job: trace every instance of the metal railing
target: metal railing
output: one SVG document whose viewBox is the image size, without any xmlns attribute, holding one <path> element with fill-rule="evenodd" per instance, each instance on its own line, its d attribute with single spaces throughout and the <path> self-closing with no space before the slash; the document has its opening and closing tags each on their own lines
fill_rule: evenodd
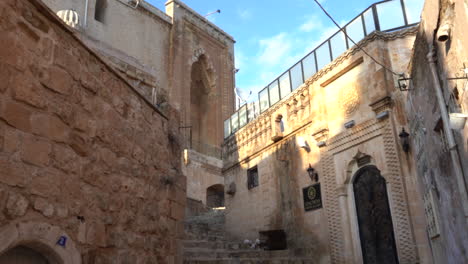
<svg viewBox="0 0 468 264">
<path fill-rule="evenodd" d="M 227 138 L 241 128 L 303 84 L 308 79 L 314 75 L 321 69 L 355 45 L 348 39 L 350 38 L 356 43 L 363 39 L 368 35 L 375 31 L 382 31 L 386 32 L 398 30 L 418 24 L 420 19 L 420 14 L 425 0 L 387 0 L 375 3 L 358 15 L 348 23 L 342 27 L 348 37 L 340 30 L 339 30 L 309 53 L 293 66 L 287 70 L 267 86 L 258 93 L 258 101 L 246 104 L 241 107 L 228 119 L 224 121 L 224 137 Z"/>
</svg>

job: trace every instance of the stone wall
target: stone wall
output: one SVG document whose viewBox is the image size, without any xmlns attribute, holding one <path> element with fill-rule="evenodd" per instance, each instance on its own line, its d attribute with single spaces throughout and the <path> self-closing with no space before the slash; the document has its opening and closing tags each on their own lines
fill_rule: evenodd
<svg viewBox="0 0 468 264">
<path fill-rule="evenodd" d="M 223 172 L 225 176 L 225 186 L 236 184 L 236 194 L 226 196 L 226 226 L 228 233 L 238 239 L 256 239 L 259 231 L 282 229 L 287 233 L 289 248 L 305 248 L 315 256 L 318 263 L 362 263 L 362 256 L 353 190 L 353 177 L 360 167 L 371 165 L 377 167 L 387 183 L 398 256 L 400 263 L 431 263 L 432 259 L 424 228 L 424 214 L 421 195 L 418 190 L 413 160 L 400 147 L 398 134 L 407 123 L 403 105 L 405 94 L 398 90 L 395 77 L 356 48 L 352 48 L 325 67 L 290 95 L 266 111 L 226 140 L 224 147 L 225 167 Z M 366 51 L 393 71 L 404 72 L 409 63 L 416 27 L 391 33 L 373 33 L 361 42 Z M 318 173 L 322 196 L 323 208 L 305 212 L 302 189 L 316 182 L 309 178 L 307 171 L 309 164 Z M 247 170 L 255 166 L 259 169 L 259 186 L 251 189 L 247 188 Z M 284 125 L 284 132 L 279 131 L 277 119 L 281 115 Z M 367 155 L 370 159 L 363 165 L 357 165 L 357 160 Z"/>
<path fill-rule="evenodd" d="M 435 88 L 436 83 L 441 83 L 444 105 L 450 113 L 468 113 L 468 88 L 466 79 L 454 80 L 447 79 L 457 77 L 466 77 L 466 72 L 468 37 L 466 33 L 466 26 L 468 22 L 468 10 L 467 1 L 457 0 L 444 1 L 427 0 L 422 15 L 422 22 L 416 39 L 410 72 L 411 81 L 406 106 L 410 127 L 412 143 L 412 154 L 416 162 L 416 168 L 421 191 L 424 195 L 427 226 L 427 234 L 430 239 L 434 257 L 436 263 L 468 263 L 468 236 L 467 221 L 468 213 L 466 209 L 468 201 L 462 198 L 462 192 L 467 190 L 468 154 L 468 126 L 458 130 L 449 128 L 449 133 L 453 133 L 456 145 L 452 147 L 458 153 L 464 176 L 457 177 L 450 152 L 450 147 L 447 140 L 447 132 L 444 128 Z M 437 73 L 439 80 L 433 78 L 427 57 L 431 46 L 435 47 Z M 440 32 L 444 25 L 449 25 L 450 29 L 449 39 L 445 41 L 437 41 L 436 33 Z"/>
<path fill-rule="evenodd" d="M 39 1 L 35 0 L 0 1 L 0 138 L 0 253 L 17 245 L 26 245 L 47 256 L 52 255 L 63 263 L 99 263 L 175 263 L 183 226 L 181 221 L 184 217 L 186 178 L 181 174 L 178 129 L 178 113 L 171 109 L 165 117 L 97 55 L 80 42 L 78 38 Z M 63 248 L 56 243 L 62 235 L 68 240 Z"/>
<path fill-rule="evenodd" d="M 168 68 L 170 57 L 170 33 L 172 25 L 171 18 L 161 11 L 153 7 L 144 1 L 140 1 L 139 7 L 134 9 L 125 4 L 130 1 L 112 0 L 106 0 L 105 16 L 103 21 L 99 21 L 95 19 L 95 14 L 96 0 L 88 0 L 88 8 L 87 19 L 85 24 L 85 0 L 42 0 L 55 12 L 62 10 L 73 9 L 77 12 L 80 18 L 80 27 L 77 29 L 89 38 L 88 45 L 98 50 L 107 56 L 121 60 L 127 64 L 139 68 L 139 70 L 151 75 L 156 79 L 157 89 L 164 89 L 167 93 L 169 90 L 169 73 Z M 134 2 L 129 4 L 134 6 Z"/>
</svg>

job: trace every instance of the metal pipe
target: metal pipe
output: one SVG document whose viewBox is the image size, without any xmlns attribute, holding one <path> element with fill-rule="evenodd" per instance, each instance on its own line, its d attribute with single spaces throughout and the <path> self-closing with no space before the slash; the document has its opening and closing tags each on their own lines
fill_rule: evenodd
<svg viewBox="0 0 468 264">
<path fill-rule="evenodd" d="M 83 24 L 83 28 L 86 28 L 87 27 L 87 23 L 88 11 L 89 0 L 86 0 L 85 3 L 84 18 Z"/>
<path fill-rule="evenodd" d="M 466 185 L 464 178 L 456 143 L 451 129 L 449 123 L 449 117 L 441 87 L 439 77 L 437 71 L 436 64 L 436 60 L 434 48 L 431 44 L 430 48 L 430 52 L 426 55 L 428 60 L 434 84 L 434 88 L 435 90 L 438 103 L 441 114 L 442 121 L 446 139 L 449 146 L 451 156 L 452 164 L 454 168 L 458 189 L 461 197 L 461 201 L 465 218 L 465 222 L 468 222 L 468 197 Z"/>
</svg>

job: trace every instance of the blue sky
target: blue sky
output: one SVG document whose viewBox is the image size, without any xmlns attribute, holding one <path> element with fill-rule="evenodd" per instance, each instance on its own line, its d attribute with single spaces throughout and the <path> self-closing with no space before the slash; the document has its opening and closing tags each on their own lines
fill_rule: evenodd
<svg viewBox="0 0 468 264">
<path fill-rule="evenodd" d="M 338 30 L 319 8 L 313 0 L 182 0 L 191 8 L 203 15 L 220 9 L 221 13 L 212 15 L 207 18 L 236 39 L 235 50 L 236 67 L 240 70 L 236 75 L 236 84 L 243 92 L 244 99 L 251 101 L 257 99 L 257 92 L 263 88 L 328 37 Z M 341 24 L 345 24 L 377 0 L 319 0 L 329 13 Z M 146 0 L 155 6 L 164 11 L 164 0 Z M 247 99 L 250 90 L 253 94 Z"/>
</svg>

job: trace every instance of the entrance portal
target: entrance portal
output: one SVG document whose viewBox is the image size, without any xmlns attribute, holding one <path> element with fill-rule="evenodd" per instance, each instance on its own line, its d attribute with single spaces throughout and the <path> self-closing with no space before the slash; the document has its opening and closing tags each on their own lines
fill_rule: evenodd
<svg viewBox="0 0 468 264">
<path fill-rule="evenodd" d="M 367 166 L 357 171 L 353 186 L 358 222 L 361 245 L 364 264 L 397 264 L 398 260 L 395 242 L 391 214 L 388 199 L 385 179 L 380 175 L 380 171 L 375 166 Z"/>
<path fill-rule="evenodd" d="M 0 256 L 0 264 L 52 264 L 44 256 L 37 252 L 27 247 L 22 246 L 18 246 L 9 250 Z"/>
</svg>

